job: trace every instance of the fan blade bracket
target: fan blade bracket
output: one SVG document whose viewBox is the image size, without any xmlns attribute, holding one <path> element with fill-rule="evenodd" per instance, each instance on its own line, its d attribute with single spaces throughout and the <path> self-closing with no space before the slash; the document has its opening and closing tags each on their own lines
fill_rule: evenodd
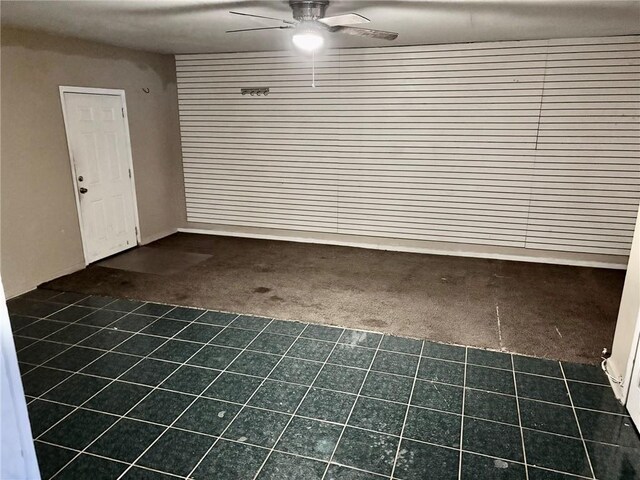
<svg viewBox="0 0 640 480">
<path fill-rule="evenodd" d="M 331 16 L 318 19 L 318 21 L 326 25 L 331 27 L 336 26 L 343 26 L 366 23 L 370 23 L 369 19 L 359 14 L 353 13 Z"/>
<path fill-rule="evenodd" d="M 286 29 L 290 29 L 294 27 L 292 26 L 276 26 L 272 27 L 264 27 L 250 28 L 242 29 L 228 30 L 224 33 L 236 33 L 240 32 L 257 31 L 265 30 Z"/>
</svg>

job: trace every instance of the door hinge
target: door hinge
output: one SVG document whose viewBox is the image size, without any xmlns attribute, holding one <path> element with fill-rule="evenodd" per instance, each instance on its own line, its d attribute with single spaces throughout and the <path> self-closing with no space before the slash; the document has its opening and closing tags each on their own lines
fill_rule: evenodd
<svg viewBox="0 0 640 480">
<path fill-rule="evenodd" d="M 128 175 L 130 179 L 132 178 L 132 174 L 131 169 L 128 169 Z"/>
<path fill-rule="evenodd" d="M 121 109 L 122 117 L 125 118 L 125 114 L 123 106 Z"/>
<path fill-rule="evenodd" d="M 138 235 L 138 229 L 136 225 L 134 228 L 136 236 Z"/>
</svg>

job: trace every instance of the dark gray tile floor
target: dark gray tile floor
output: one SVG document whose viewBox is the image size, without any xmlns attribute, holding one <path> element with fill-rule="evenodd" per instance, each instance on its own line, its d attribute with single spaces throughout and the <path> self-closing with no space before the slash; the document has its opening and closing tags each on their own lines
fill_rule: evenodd
<svg viewBox="0 0 640 480">
<path fill-rule="evenodd" d="M 640 439 L 625 410 L 616 401 L 600 368 L 359 331 L 214 311 L 38 289 L 8 303 L 42 478 L 71 479 L 225 479 L 324 480 L 505 479 L 550 480 L 579 478 L 616 480 L 640 478 Z"/>
</svg>

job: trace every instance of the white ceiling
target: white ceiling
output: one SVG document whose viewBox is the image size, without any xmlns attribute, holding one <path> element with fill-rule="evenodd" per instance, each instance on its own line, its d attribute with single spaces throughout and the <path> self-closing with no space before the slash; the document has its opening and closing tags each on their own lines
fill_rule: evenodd
<svg viewBox="0 0 640 480">
<path fill-rule="evenodd" d="M 58 1 L 4 1 L 0 12 L 2 24 L 35 29 L 137 49 L 167 53 L 226 52 L 287 49 L 289 45 L 288 32 L 278 30 L 225 35 L 225 30 L 276 25 L 277 22 L 230 15 L 228 9 L 291 20 L 291 11 L 286 0 L 180 0 Z M 351 0 L 332 0 L 326 15 L 357 12 L 371 19 L 370 27 L 399 32 L 398 40 L 392 42 L 334 34 L 331 38 L 331 47 L 427 44 L 506 40 L 560 38 L 636 34 L 640 33 L 640 0 Z"/>
</svg>

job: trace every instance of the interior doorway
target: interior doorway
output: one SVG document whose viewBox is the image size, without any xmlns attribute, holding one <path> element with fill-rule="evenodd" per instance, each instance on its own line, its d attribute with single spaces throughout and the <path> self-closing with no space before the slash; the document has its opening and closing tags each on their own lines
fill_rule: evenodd
<svg viewBox="0 0 640 480">
<path fill-rule="evenodd" d="M 134 178 L 124 91 L 73 87 L 60 87 L 60 92 L 71 164 L 72 175 L 85 259 L 88 264 L 135 246 L 140 242 Z"/>
</svg>

